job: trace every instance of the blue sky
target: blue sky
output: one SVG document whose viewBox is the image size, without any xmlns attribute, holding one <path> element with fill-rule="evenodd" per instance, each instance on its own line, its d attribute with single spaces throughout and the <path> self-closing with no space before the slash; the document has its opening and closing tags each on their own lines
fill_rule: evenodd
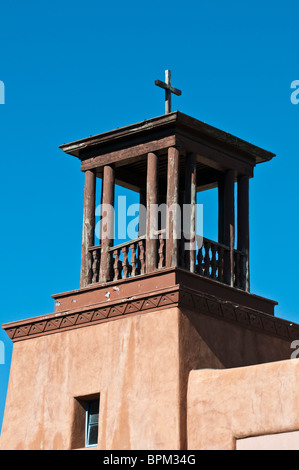
<svg viewBox="0 0 299 470">
<path fill-rule="evenodd" d="M 79 287 L 81 235 L 84 179 L 78 159 L 64 154 L 58 145 L 163 114 L 164 110 L 163 91 L 154 85 L 154 79 L 164 80 L 164 69 L 171 69 L 173 86 L 182 89 L 182 96 L 173 98 L 173 108 L 237 136 L 276 154 L 276 159 L 255 168 L 255 178 L 250 182 L 250 198 L 251 292 L 279 301 L 276 316 L 299 322 L 297 306 L 297 272 L 299 137 L 299 106 L 291 103 L 291 81 L 299 79 L 298 42 L 298 2 L 283 2 L 279 7 L 273 2 L 201 1 L 143 2 L 59 1 L 9 1 L 0 6 L 0 79 L 5 85 L 5 105 L 0 105 L 1 203 L 0 261 L 1 299 L 0 324 L 52 312 L 54 308 L 52 294 Z M 12 344 L 1 329 L 0 338 L 5 347 L 5 365 L 0 364 L 0 427 L 2 421 L 12 349 Z M 215 240 L 216 222 L 216 191 L 199 199 L 204 205 L 204 235 Z"/>
</svg>

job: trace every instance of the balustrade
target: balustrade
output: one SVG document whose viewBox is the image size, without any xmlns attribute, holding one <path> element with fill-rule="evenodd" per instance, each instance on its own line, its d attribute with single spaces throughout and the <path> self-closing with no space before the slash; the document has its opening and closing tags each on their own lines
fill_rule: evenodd
<svg viewBox="0 0 299 470">
<path fill-rule="evenodd" d="M 116 281 L 122 279 L 132 278 L 136 276 L 146 274 L 146 237 L 144 235 L 135 239 L 109 248 L 108 254 L 111 258 L 109 263 L 112 267 L 109 281 Z M 225 271 L 225 261 L 229 253 L 229 248 L 224 245 L 202 237 L 196 236 L 196 256 L 195 273 L 200 275 L 223 283 L 227 283 L 224 275 Z M 242 252 L 238 250 L 234 250 L 234 276 L 233 283 L 234 287 L 245 290 L 246 286 L 245 280 L 246 276 L 246 255 Z M 155 233 L 158 239 L 157 248 L 157 264 L 156 269 L 161 269 L 165 267 L 165 252 L 167 244 L 165 237 L 165 230 L 161 230 Z M 100 277 L 101 245 L 89 248 L 92 261 L 92 283 L 98 282 Z M 184 260 L 184 251 L 181 255 L 181 262 L 178 266 L 185 267 Z"/>
</svg>

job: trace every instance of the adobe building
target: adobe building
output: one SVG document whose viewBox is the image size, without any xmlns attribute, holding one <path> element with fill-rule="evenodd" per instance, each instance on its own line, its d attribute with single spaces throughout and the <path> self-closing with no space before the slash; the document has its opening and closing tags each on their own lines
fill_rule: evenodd
<svg viewBox="0 0 299 470">
<path fill-rule="evenodd" d="M 81 273 L 80 289 L 53 295 L 55 310 L 50 314 L 2 325 L 13 343 L 13 355 L 0 445 L 0 449 L 72 449 L 93 448 L 109 450 L 249 449 L 262 448 L 284 449 L 299 448 L 299 364 L 291 358 L 291 341 L 299 338 L 299 326 L 274 316 L 275 301 L 250 293 L 249 264 L 249 182 L 256 166 L 272 159 L 273 154 L 180 112 L 170 112 L 169 108 L 167 114 L 60 146 L 64 152 L 80 160 L 85 179 Z M 113 212 L 108 210 L 101 228 L 101 243 L 95 246 L 95 191 L 98 180 L 102 178 L 102 203 L 113 206 L 115 184 L 138 191 L 147 208 L 146 220 L 140 220 L 139 237 L 116 246 L 113 239 Z M 194 210 L 197 192 L 218 187 L 218 241 L 196 236 Z M 191 249 L 185 249 L 186 234 L 178 237 L 175 228 L 176 210 L 167 212 L 164 226 L 153 207 L 163 202 L 169 207 L 191 206 L 187 222 L 190 230 Z"/>
</svg>

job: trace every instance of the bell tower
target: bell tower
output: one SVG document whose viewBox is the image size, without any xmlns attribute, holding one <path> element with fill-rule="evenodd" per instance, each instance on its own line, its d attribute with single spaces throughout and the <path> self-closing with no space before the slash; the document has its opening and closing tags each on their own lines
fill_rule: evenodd
<svg viewBox="0 0 299 470">
<path fill-rule="evenodd" d="M 0 448 L 39 449 L 77 449 L 95 446 L 99 449 L 137 450 L 186 449 L 194 436 L 190 434 L 187 420 L 189 376 L 193 369 L 231 369 L 290 359 L 290 340 L 298 335 L 299 326 L 273 316 L 276 302 L 250 292 L 249 245 L 249 182 L 257 165 L 272 160 L 274 154 L 180 112 L 171 110 L 170 96 L 182 93 L 172 86 L 167 72 L 165 82 L 156 81 L 156 85 L 165 90 L 165 114 L 150 119 L 62 145 L 62 151 L 80 160 L 85 182 L 80 287 L 68 292 L 54 294 L 54 313 L 2 325 L 14 344 L 10 378 Z M 115 237 L 115 217 L 119 209 L 115 196 L 115 184 L 139 193 L 139 221 L 135 236 L 121 243 Z M 218 188 L 218 239 L 212 240 L 197 232 L 197 192 Z M 99 238 L 95 237 L 96 229 L 96 187 L 101 180 L 101 217 Z"/>
<path fill-rule="evenodd" d="M 80 159 L 85 178 L 81 279 L 81 288 L 153 273 L 166 268 L 177 268 L 249 293 L 249 181 L 257 164 L 271 160 L 274 155 L 179 112 L 172 112 L 163 116 L 61 146 L 63 151 Z M 114 189 L 116 183 L 140 193 L 140 202 L 145 210 L 139 211 L 147 220 L 140 219 L 140 226 L 145 227 L 144 233 L 129 242 L 114 246 L 113 241 L 115 209 L 114 202 Z M 196 192 L 218 187 L 218 241 L 196 235 Z M 95 200 L 96 182 L 102 178 L 102 206 L 105 210 L 100 243 L 95 246 Z M 158 209 L 161 204 L 165 209 L 161 220 Z M 235 228 L 235 210 L 237 223 Z"/>
</svg>

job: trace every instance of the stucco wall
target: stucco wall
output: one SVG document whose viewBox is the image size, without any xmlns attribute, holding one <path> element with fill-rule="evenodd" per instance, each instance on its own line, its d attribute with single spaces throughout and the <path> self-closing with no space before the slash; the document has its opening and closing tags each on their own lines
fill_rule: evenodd
<svg viewBox="0 0 299 470">
<path fill-rule="evenodd" d="M 190 373 L 188 387 L 188 449 L 231 450 L 236 448 L 236 440 L 258 435 L 260 436 L 295 431 L 299 430 L 299 396 L 298 392 L 299 374 L 299 359 L 239 368 L 222 370 L 195 370 Z"/>
<path fill-rule="evenodd" d="M 134 316 L 87 327 L 76 329 L 19 342 L 14 344 L 13 355 L 6 406 L 0 443 L 1 449 L 11 448 L 18 449 L 70 449 L 72 444 L 73 423 L 75 402 L 74 397 L 100 392 L 100 413 L 99 448 L 108 449 L 175 449 L 179 447 L 179 387 L 178 328 L 178 308 L 171 309 Z"/>
<path fill-rule="evenodd" d="M 78 433 L 82 432 L 82 425 L 78 432 L 77 421 L 78 403 L 75 398 L 93 394 L 100 394 L 99 449 L 186 449 L 188 445 L 210 445 L 208 441 L 197 440 L 198 430 L 198 412 L 196 399 L 210 400 L 210 389 L 206 395 L 196 389 L 199 371 L 192 372 L 189 382 L 189 397 L 187 397 L 189 372 L 193 369 L 211 368 L 215 369 L 236 368 L 227 371 L 235 379 L 240 372 L 239 367 L 261 362 L 276 361 L 286 358 L 291 352 L 289 342 L 281 338 L 248 328 L 239 323 L 223 320 L 201 313 L 173 307 L 154 311 L 121 317 L 101 323 L 57 332 L 15 342 L 5 411 L 0 443 L 1 449 L 68 449 L 80 447 Z M 271 377 L 265 377 L 264 388 L 271 390 Z M 219 390 L 223 386 L 222 377 L 227 377 L 219 371 Z M 228 414 L 230 404 L 227 396 L 227 410 Z M 194 427 L 190 426 L 190 413 Z"/>
</svg>

